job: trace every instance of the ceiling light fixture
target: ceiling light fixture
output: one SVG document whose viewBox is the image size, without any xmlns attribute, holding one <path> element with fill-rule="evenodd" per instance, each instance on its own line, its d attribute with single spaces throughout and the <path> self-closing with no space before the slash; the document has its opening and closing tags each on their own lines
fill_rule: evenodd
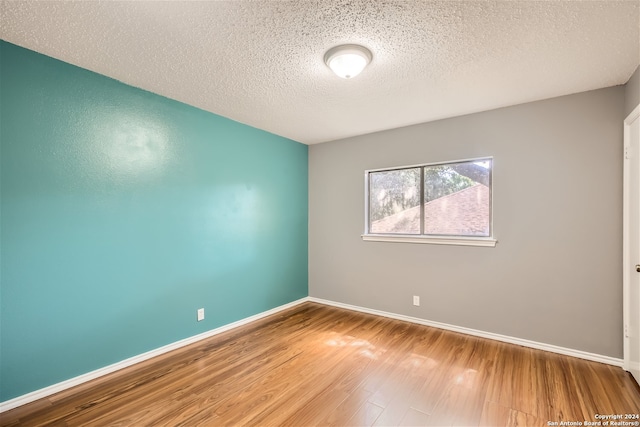
<svg viewBox="0 0 640 427">
<path fill-rule="evenodd" d="M 371 51 L 362 46 L 353 44 L 347 44 L 345 45 L 335 46 L 327 51 L 324 57 L 324 60 L 328 67 L 337 75 L 342 78 L 348 79 L 357 76 L 369 63 L 372 59 Z"/>
</svg>

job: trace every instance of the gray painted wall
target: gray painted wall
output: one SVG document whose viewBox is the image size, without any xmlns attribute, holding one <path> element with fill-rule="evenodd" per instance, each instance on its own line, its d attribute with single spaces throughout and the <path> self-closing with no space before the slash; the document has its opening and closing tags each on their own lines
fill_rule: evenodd
<svg viewBox="0 0 640 427">
<path fill-rule="evenodd" d="M 309 153 L 309 288 L 311 296 L 354 305 L 621 358 L 622 348 L 621 206 L 622 202 L 622 126 L 625 90 L 623 86 L 609 88 L 310 146 Z M 494 224 L 498 245 L 493 248 L 374 242 L 361 241 L 364 224 L 364 170 L 371 169 L 469 158 L 494 155 Z M 421 307 L 412 307 L 412 295 L 421 295 Z"/>
<path fill-rule="evenodd" d="M 624 117 L 628 116 L 633 110 L 636 106 L 640 104 L 640 67 L 639 65 L 625 86 L 625 110 Z"/>
</svg>

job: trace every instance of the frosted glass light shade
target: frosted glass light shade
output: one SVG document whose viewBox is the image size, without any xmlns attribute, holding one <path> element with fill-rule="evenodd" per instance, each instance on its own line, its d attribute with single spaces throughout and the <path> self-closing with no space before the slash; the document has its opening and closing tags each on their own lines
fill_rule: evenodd
<svg viewBox="0 0 640 427">
<path fill-rule="evenodd" d="M 372 58 L 371 52 L 365 47 L 357 45 L 341 45 L 330 49 L 325 55 L 325 62 L 330 69 L 337 75 L 342 78 L 348 79 L 357 76 L 368 64 Z"/>
</svg>

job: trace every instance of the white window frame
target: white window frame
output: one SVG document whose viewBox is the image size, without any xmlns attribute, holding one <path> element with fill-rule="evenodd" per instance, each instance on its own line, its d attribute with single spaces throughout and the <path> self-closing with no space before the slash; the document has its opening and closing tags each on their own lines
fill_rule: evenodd
<svg viewBox="0 0 640 427">
<path fill-rule="evenodd" d="M 477 246 L 484 247 L 495 247 L 497 242 L 494 234 L 493 213 L 494 208 L 493 203 L 494 199 L 493 180 L 494 159 L 491 155 L 485 157 L 437 162 L 395 167 L 366 170 L 364 174 L 365 212 L 365 227 L 364 232 L 361 236 L 364 241 L 429 244 L 446 245 Z M 490 159 L 491 163 L 490 202 L 490 237 L 481 236 L 449 236 L 427 235 L 405 234 L 378 234 L 369 232 L 369 187 L 370 183 L 369 174 L 371 173 L 413 168 L 421 168 L 425 167 L 477 161 L 489 160 Z M 421 214 L 421 221 L 425 220 Z M 420 188 L 424 193 L 424 188 Z"/>
</svg>

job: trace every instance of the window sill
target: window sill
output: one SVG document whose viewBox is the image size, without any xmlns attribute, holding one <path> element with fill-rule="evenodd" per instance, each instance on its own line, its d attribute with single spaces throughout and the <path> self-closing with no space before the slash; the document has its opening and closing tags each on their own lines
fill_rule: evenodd
<svg viewBox="0 0 640 427">
<path fill-rule="evenodd" d="M 480 237 L 476 238 L 468 237 L 442 237 L 424 236 L 402 235 L 391 235 L 369 234 L 364 234 L 362 237 L 363 241 L 374 241 L 383 242 L 406 243 L 430 244 L 447 245 L 476 246 L 485 247 L 495 247 L 497 242 L 496 239 L 489 237 Z"/>
</svg>

